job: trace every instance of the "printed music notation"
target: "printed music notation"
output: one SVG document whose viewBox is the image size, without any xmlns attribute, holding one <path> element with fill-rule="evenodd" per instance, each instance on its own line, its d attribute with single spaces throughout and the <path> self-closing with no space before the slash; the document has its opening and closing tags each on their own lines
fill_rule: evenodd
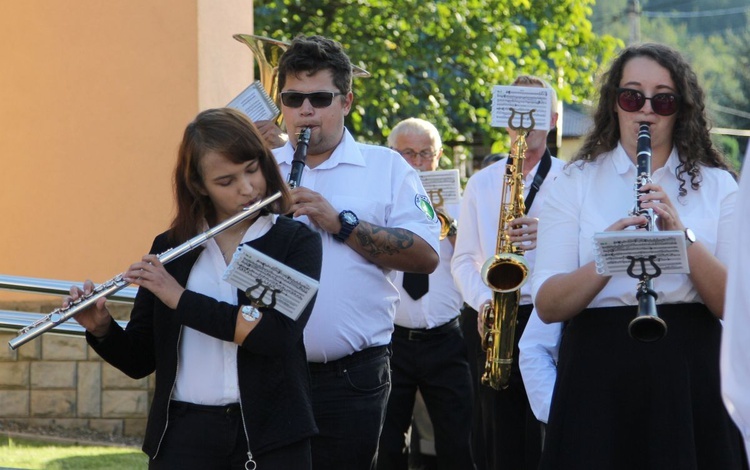
<svg viewBox="0 0 750 470">
<path fill-rule="evenodd" d="M 508 127 L 509 118 L 511 118 L 512 110 L 516 113 L 513 123 L 517 126 L 521 125 L 528 126 L 530 122 L 529 112 L 533 110 L 534 130 L 549 130 L 550 126 L 552 99 L 552 90 L 547 88 L 535 87 L 507 86 L 495 86 L 493 89 L 491 123 L 492 127 Z"/>
<path fill-rule="evenodd" d="M 653 261 L 661 270 L 661 275 L 668 274 L 686 274 L 690 272 L 687 256 L 685 234 L 681 231 L 613 231 L 596 233 L 593 238 L 595 259 L 597 273 L 601 275 L 609 275 L 625 273 L 634 261 L 647 260 L 653 256 Z"/>
<path fill-rule="evenodd" d="M 258 295 L 262 294 L 264 290 L 268 292 L 276 292 L 274 299 L 276 310 L 294 320 L 297 319 L 318 289 L 319 282 L 248 246 L 243 244 L 235 253 L 231 262 L 223 274 L 223 279 L 244 292 L 251 288 Z"/>
<path fill-rule="evenodd" d="M 447 204 L 460 204 L 460 180 L 458 168 L 448 170 L 424 171 L 418 173 L 424 188 L 433 206 L 442 207 Z"/>
<path fill-rule="evenodd" d="M 256 80 L 231 101 L 226 106 L 243 112 L 249 117 L 252 122 L 276 119 L 280 112 L 277 106 L 265 90 L 260 81 Z"/>
</svg>

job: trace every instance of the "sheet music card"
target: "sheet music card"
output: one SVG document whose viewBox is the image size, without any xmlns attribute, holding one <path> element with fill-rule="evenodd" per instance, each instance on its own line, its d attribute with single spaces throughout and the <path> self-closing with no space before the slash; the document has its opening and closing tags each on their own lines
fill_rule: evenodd
<svg viewBox="0 0 750 470">
<path fill-rule="evenodd" d="M 244 90 L 226 106 L 243 112 L 249 117 L 252 122 L 276 119 L 280 112 L 278 107 L 262 86 L 261 82 L 256 80 Z"/>
<path fill-rule="evenodd" d="M 448 170 L 425 171 L 419 172 L 419 176 L 426 192 L 433 206 L 442 207 L 448 204 L 460 204 L 460 181 L 458 169 L 450 169 Z"/>
<path fill-rule="evenodd" d="M 654 255 L 653 262 L 661 271 L 661 275 L 668 274 L 686 274 L 690 272 L 687 256 L 685 234 L 681 231 L 614 231 L 595 233 L 593 239 L 595 260 L 597 273 L 601 275 L 609 275 L 625 273 L 634 261 L 638 264 L 633 268 L 636 274 L 641 272 L 640 260 L 644 258 L 648 272 L 653 272 L 653 267 L 649 258 Z"/>
<path fill-rule="evenodd" d="M 495 86 L 493 89 L 491 123 L 492 127 L 508 127 L 509 120 L 514 113 L 512 124 L 517 127 L 527 127 L 531 126 L 530 112 L 533 111 L 533 130 L 550 130 L 552 95 L 552 90 L 548 88 L 512 86 Z"/>
<path fill-rule="evenodd" d="M 319 282 L 252 248 L 246 245 L 241 245 L 234 254 L 231 262 L 223 274 L 223 279 L 244 292 L 250 289 L 253 297 L 260 297 L 265 305 L 269 305 L 272 295 L 275 302 L 274 309 L 296 321 L 302 312 L 318 289 Z"/>
</svg>

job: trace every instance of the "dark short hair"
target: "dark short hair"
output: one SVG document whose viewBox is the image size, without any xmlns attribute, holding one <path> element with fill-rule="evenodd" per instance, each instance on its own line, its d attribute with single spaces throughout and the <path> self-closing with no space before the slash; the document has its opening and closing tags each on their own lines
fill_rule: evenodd
<svg viewBox="0 0 750 470">
<path fill-rule="evenodd" d="M 346 94 L 351 91 L 352 79 L 352 63 L 339 42 L 317 35 L 309 36 L 299 35 L 293 39 L 289 48 L 285 51 L 280 60 L 278 70 L 278 90 L 283 90 L 288 76 L 302 77 L 302 75 L 311 76 L 322 70 L 331 70 L 334 84 L 341 93 Z"/>
<path fill-rule="evenodd" d="M 173 179 L 177 211 L 169 232 L 170 242 L 181 243 L 198 234 L 202 229 L 203 220 L 208 219 L 215 215 L 213 205 L 208 197 L 201 191 L 204 186 L 201 163 L 203 157 L 209 152 L 218 152 L 234 163 L 239 163 L 257 160 L 261 171 L 266 181 L 266 196 L 282 191 L 282 197 L 269 207 L 268 212 L 284 213 L 289 204 L 289 195 L 288 188 L 280 173 L 274 156 L 251 121 L 242 112 L 229 108 L 219 108 L 206 110 L 198 114 L 192 122 L 187 125 L 179 149 Z"/>
</svg>

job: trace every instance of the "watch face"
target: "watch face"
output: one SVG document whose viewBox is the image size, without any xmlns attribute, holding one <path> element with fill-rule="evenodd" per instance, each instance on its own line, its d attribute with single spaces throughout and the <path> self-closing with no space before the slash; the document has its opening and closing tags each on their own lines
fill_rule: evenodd
<svg viewBox="0 0 750 470">
<path fill-rule="evenodd" d="M 693 243 L 697 240 L 696 239 L 694 232 L 691 229 L 687 228 L 685 230 L 685 235 L 688 241 L 692 243 Z"/>
<path fill-rule="evenodd" d="M 342 213 L 342 217 L 345 222 L 349 224 L 353 224 L 357 222 L 357 219 L 354 213 L 347 211 Z"/>
<path fill-rule="evenodd" d="M 255 307 L 248 305 L 244 305 L 241 309 L 241 314 L 245 320 L 251 322 L 255 322 L 260 316 L 260 312 Z"/>
</svg>

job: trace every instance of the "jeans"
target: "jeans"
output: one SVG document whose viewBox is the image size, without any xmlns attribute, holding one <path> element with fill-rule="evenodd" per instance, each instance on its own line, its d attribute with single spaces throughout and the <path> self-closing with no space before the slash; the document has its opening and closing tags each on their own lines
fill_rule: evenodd
<svg viewBox="0 0 750 470">
<path fill-rule="evenodd" d="M 312 438 L 313 470 L 370 470 L 375 468 L 379 438 L 385 414 L 386 404 L 391 387 L 390 374 L 390 349 L 385 346 L 372 347 L 335 361 L 309 364 L 312 382 L 313 411 L 320 434 Z"/>
</svg>

